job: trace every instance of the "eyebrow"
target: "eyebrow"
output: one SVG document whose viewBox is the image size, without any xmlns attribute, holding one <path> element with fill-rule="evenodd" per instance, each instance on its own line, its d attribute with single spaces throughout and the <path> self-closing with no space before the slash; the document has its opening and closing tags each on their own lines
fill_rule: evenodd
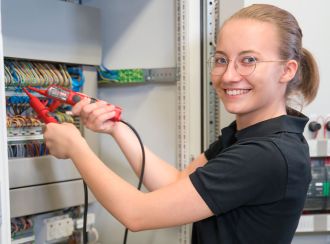
<svg viewBox="0 0 330 244">
<path fill-rule="evenodd" d="M 260 53 L 256 51 L 252 50 L 246 50 L 239 52 L 238 56 L 249 53 L 253 53 L 261 55 L 260 54 Z M 218 50 L 214 53 L 217 54 L 222 54 L 226 56 L 228 56 L 226 53 L 226 52 L 219 50 Z"/>
</svg>

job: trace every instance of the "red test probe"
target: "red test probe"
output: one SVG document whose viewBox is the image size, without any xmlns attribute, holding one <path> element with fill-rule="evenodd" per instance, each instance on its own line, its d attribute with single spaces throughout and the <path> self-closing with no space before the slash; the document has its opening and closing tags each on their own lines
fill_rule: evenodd
<svg viewBox="0 0 330 244">
<path fill-rule="evenodd" d="M 28 87 L 29 89 L 49 98 L 54 99 L 54 101 L 50 106 L 48 110 L 52 112 L 59 106 L 63 103 L 71 105 L 74 105 L 80 101 L 85 98 L 89 98 L 91 101 L 91 103 L 98 101 L 97 99 L 93 98 L 90 97 L 85 94 L 77 92 L 72 91 L 72 90 L 55 85 L 51 85 L 46 89 L 44 90 L 33 87 Z M 122 109 L 119 107 L 115 106 L 115 116 L 110 120 L 117 122 L 121 120 L 121 115 Z"/>
<path fill-rule="evenodd" d="M 30 100 L 30 104 L 31 106 L 37 114 L 39 119 L 45 123 L 58 123 L 58 121 L 51 115 L 51 111 L 36 97 L 31 94 L 26 88 L 23 88 L 24 91 L 28 96 Z"/>
</svg>

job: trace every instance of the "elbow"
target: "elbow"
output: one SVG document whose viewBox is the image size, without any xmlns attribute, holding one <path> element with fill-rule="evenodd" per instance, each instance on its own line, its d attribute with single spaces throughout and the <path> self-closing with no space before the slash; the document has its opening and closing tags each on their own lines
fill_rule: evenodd
<svg viewBox="0 0 330 244">
<path fill-rule="evenodd" d="M 128 229 L 132 232 L 136 232 L 144 230 L 146 230 L 152 227 L 150 219 L 149 209 L 145 206 L 148 206 L 146 199 L 146 194 L 142 192 L 138 192 L 136 196 L 131 199 L 134 199 L 134 201 L 128 201 L 126 205 L 124 206 L 125 207 L 121 206 L 117 209 L 119 211 L 112 211 L 112 214 Z"/>
<path fill-rule="evenodd" d="M 126 228 L 130 231 L 133 232 L 137 232 L 145 230 L 146 230 L 148 229 L 144 226 L 143 225 L 141 221 L 134 219 L 129 220 L 131 221 L 127 221 L 127 223 L 125 223 Z"/>
<path fill-rule="evenodd" d="M 143 208 L 130 208 L 130 211 L 125 211 L 123 218 L 121 220 L 122 224 L 128 229 L 132 232 L 137 232 L 142 231 L 148 229 L 146 225 L 147 223 L 146 216 L 148 215 L 144 214 L 141 213 L 145 213 L 144 212 Z"/>
<path fill-rule="evenodd" d="M 127 226 L 127 229 L 131 232 L 138 232 L 144 230 L 138 227 L 139 226 L 132 225 L 131 226 Z"/>
</svg>

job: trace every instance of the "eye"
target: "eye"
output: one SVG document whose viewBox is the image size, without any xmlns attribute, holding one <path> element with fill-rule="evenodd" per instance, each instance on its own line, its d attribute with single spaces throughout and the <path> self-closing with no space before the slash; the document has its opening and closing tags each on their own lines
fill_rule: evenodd
<svg viewBox="0 0 330 244">
<path fill-rule="evenodd" d="M 243 65 L 255 65 L 257 60 L 256 59 L 255 57 L 251 56 L 244 56 L 246 57 L 242 57 L 240 60 L 240 63 Z"/>
<path fill-rule="evenodd" d="M 214 57 L 214 63 L 216 66 L 220 66 L 227 65 L 228 63 L 228 61 L 226 57 L 222 56 L 216 56 L 218 57 Z"/>
</svg>

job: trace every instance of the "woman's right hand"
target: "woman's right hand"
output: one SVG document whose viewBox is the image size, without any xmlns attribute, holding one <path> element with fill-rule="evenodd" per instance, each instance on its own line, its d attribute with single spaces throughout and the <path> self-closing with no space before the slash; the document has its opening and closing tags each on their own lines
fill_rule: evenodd
<svg viewBox="0 0 330 244">
<path fill-rule="evenodd" d="M 72 111 L 73 115 L 79 116 L 84 125 L 89 129 L 93 131 L 98 132 L 112 134 L 115 126 L 116 122 L 110 121 L 116 114 L 114 105 L 110 105 L 106 102 L 101 100 L 94 103 L 90 103 L 90 99 L 86 98 L 76 104 L 72 107 Z"/>
</svg>

